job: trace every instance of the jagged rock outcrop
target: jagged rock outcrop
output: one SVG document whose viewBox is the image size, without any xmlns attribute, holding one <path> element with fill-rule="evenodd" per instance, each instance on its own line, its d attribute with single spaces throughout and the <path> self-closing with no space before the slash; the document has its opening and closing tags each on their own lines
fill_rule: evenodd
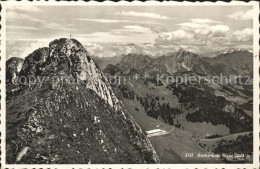
<svg viewBox="0 0 260 169">
<path fill-rule="evenodd" d="M 9 83 L 14 84 L 16 79 L 17 79 L 18 74 L 20 71 L 22 67 L 24 60 L 22 58 L 14 57 L 7 60 L 6 65 L 6 82 Z"/>
<path fill-rule="evenodd" d="M 20 74 L 24 76 L 34 75 L 35 76 L 57 76 L 58 80 L 63 79 L 60 77 L 65 75 L 68 80 L 69 76 L 73 77 L 75 82 L 81 82 L 86 84 L 86 88 L 89 88 L 93 90 L 111 106 L 114 107 L 115 110 L 120 109 L 119 102 L 113 93 L 112 90 L 102 72 L 98 67 L 93 60 L 88 54 L 84 47 L 76 40 L 72 39 L 61 39 L 52 41 L 49 45 L 49 48 L 41 48 L 35 51 L 26 58 Z"/>
<path fill-rule="evenodd" d="M 20 78 L 22 76 L 26 77 L 31 76 L 39 76 L 42 72 L 42 68 L 45 66 L 43 65 L 46 61 L 47 56 L 48 58 L 49 49 L 47 47 L 41 48 L 40 48 L 36 50 L 30 54 L 26 57 L 22 66 L 22 68 L 20 72 L 19 73 Z"/>
<path fill-rule="evenodd" d="M 28 87 L 24 83 L 21 90 L 15 97 L 11 97 L 7 105 L 7 159 L 8 163 L 159 163 L 158 157 L 146 136 L 128 113 L 123 109 L 121 104 L 116 97 L 107 80 L 101 71 L 81 44 L 76 39 L 62 39 L 51 41 L 48 48 L 42 48 L 35 51 L 26 58 L 19 76 L 24 76 L 47 77 L 45 81 L 40 85 L 36 83 Z M 56 79 L 74 79 L 74 83 L 65 80 L 65 82 Z M 55 76 L 56 81 L 52 81 Z"/>
</svg>

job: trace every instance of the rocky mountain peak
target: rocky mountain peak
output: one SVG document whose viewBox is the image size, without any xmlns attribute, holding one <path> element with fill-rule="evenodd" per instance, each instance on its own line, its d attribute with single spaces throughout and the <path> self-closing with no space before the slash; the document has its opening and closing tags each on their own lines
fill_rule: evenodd
<svg viewBox="0 0 260 169">
<path fill-rule="evenodd" d="M 88 54 L 88 53 L 81 43 L 74 39 L 70 39 L 60 38 L 61 39 L 57 39 L 49 43 L 50 57 L 51 58 L 58 58 L 62 60 L 64 58 L 69 58 L 72 64 L 76 64 L 80 62 L 89 62 L 92 60 Z"/>
<path fill-rule="evenodd" d="M 196 54 L 189 51 L 186 51 L 181 48 L 176 54 L 177 58 L 194 58 L 199 56 L 197 55 Z"/>
<path fill-rule="evenodd" d="M 96 67 L 95 63 L 93 61 L 88 54 L 88 53 L 81 43 L 74 39 L 68 39 L 60 38 L 62 39 L 57 39 L 49 43 L 49 57 L 47 61 L 47 65 L 50 70 L 54 70 L 53 72 L 61 74 L 71 74 L 74 78 L 78 78 L 81 80 L 86 80 L 87 76 L 93 76 L 95 72 L 89 72 L 91 71 L 93 66 Z"/>
<path fill-rule="evenodd" d="M 55 76 L 60 77 L 66 76 L 67 78 L 71 77 L 75 79 L 75 82 L 80 82 L 84 83 L 85 87 L 93 90 L 112 107 L 116 110 L 122 109 L 118 100 L 115 96 L 107 80 L 103 74 L 92 58 L 88 54 L 88 53 L 81 43 L 74 39 L 69 39 L 61 38 L 53 41 L 49 43 L 49 48 L 41 48 L 36 50 L 32 53 L 26 57 L 20 74 L 22 76 L 46 76 L 51 77 Z"/>
<path fill-rule="evenodd" d="M 74 39 L 73 39 L 59 38 L 61 39 L 57 39 L 49 43 L 50 53 L 51 56 L 53 53 L 60 56 L 63 54 L 69 57 L 79 51 L 83 51 L 86 52 L 86 51 L 81 43 Z"/>
<path fill-rule="evenodd" d="M 30 76 L 54 78 L 75 78 L 74 83 L 54 83 L 49 81 L 41 86 L 39 85 L 24 86 L 16 93 L 9 97 L 7 108 L 7 123 L 10 124 L 7 128 L 7 139 L 8 163 L 97 163 L 126 163 L 127 161 L 131 163 L 158 163 L 159 159 L 150 142 L 128 112 L 123 109 L 123 105 L 119 102 L 106 78 L 81 43 L 74 39 L 69 39 L 61 38 L 50 42 L 49 47 L 37 49 L 26 57 L 19 76 Z M 26 151 L 23 157 L 19 157 L 22 151 Z M 50 152 L 44 151 L 49 149 L 54 150 Z M 13 148 L 16 144 L 17 150 Z M 44 140 L 39 143 L 38 140 Z"/>
<path fill-rule="evenodd" d="M 180 53 L 186 51 L 182 48 L 181 48 L 177 51 Z"/>
</svg>

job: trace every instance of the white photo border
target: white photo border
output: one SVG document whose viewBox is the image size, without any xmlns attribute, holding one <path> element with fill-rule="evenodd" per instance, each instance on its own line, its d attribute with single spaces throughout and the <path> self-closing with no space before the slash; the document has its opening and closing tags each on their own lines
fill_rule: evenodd
<svg viewBox="0 0 260 169">
<path fill-rule="evenodd" d="M 24 168 L 28 169 L 32 168 L 69 169 L 73 168 L 77 169 L 81 168 L 92 169 L 158 169 L 196 169 L 194 168 L 202 169 L 218 169 L 222 168 L 231 169 L 245 168 L 248 169 L 259 168 L 259 98 L 259 19 L 258 21 L 259 13 L 259 2 L 254 1 L 252 2 L 240 2 L 236 1 L 226 2 L 179 2 L 173 2 L 161 1 L 163 2 L 154 1 L 142 2 L 138 1 L 128 2 L 124 1 L 116 2 L 108 1 L 102 2 L 90 1 L 92 2 L 74 1 L 69 2 L 45 1 L 32 2 L 28 1 L 11 1 L 9 2 L 1 2 L 2 9 L 1 12 L 1 48 L 0 73 L 1 82 L 0 86 L 1 92 L 1 119 L 0 123 L 1 141 L 1 168 L 13 168 L 15 169 L 20 168 Z M 6 144 L 5 140 L 6 130 L 6 123 L 5 119 L 6 115 L 6 93 L 5 80 L 6 46 L 6 7 L 12 5 L 18 5 L 55 6 L 80 6 L 84 5 L 91 6 L 147 6 L 145 5 L 154 6 L 223 6 L 252 6 L 254 14 L 253 23 L 253 56 L 254 54 L 253 61 L 254 66 L 253 77 L 253 139 L 253 164 L 227 164 L 223 163 L 213 164 L 189 164 L 191 163 L 183 164 L 6 164 Z"/>
</svg>

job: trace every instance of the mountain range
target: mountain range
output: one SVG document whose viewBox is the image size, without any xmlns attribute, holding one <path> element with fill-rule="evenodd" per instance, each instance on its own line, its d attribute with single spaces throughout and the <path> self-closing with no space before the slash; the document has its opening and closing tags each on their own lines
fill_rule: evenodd
<svg viewBox="0 0 260 169">
<path fill-rule="evenodd" d="M 182 149 L 187 146 L 187 151 L 191 151 L 195 153 L 213 153 L 217 154 L 228 153 L 239 153 L 246 154 L 251 157 L 247 159 L 237 159 L 233 158 L 229 159 L 222 157 L 218 160 L 214 159 L 209 159 L 204 162 L 217 163 L 223 161 L 232 163 L 243 162 L 252 162 L 253 142 L 252 137 L 253 125 L 253 86 L 252 82 L 253 72 L 253 54 L 245 50 L 237 50 L 230 53 L 225 53 L 213 58 L 205 58 L 189 51 L 179 50 L 178 52 L 156 58 L 153 58 L 147 55 L 135 54 L 130 54 L 123 56 L 120 62 L 114 65 L 110 64 L 104 69 L 104 73 L 109 77 L 118 77 L 117 82 L 112 84 L 115 93 L 139 124 L 143 130 L 160 129 L 173 133 L 171 134 L 149 138 L 162 163 L 191 162 L 199 163 L 203 161 L 201 158 L 187 159 Z M 168 77 L 177 79 L 181 77 L 195 77 L 193 81 L 184 81 L 184 83 L 166 83 Z M 242 76 L 241 83 L 231 83 L 237 81 L 233 76 Z M 158 76 L 165 75 L 158 80 Z M 121 81 L 123 76 L 126 81 Z M 174 132 L 171 131 L 174 126 Z M 226 83 L 224 79 L 228 80 Z"/>
<path fill-rule="evenodd" d="M 252 72 L 253 68 L 252 65 L 252 53 L 248 51 L 236 51 L 229 53 L 219 55 L 213 58 L 209 58 L 201 57 L 194 53 L 180 49 L 178 52 L 168 55 L 164 55 L 160 57 L 154 58 L 147 56 L 149 55 L 135 54 L 130 54 L 123 56 L 120 62 L 115 65 L 122 70 L 136 69 L 140 72 L 157 73 L 163 74 L 164 73 L 172 75 L 173 74 L 179 72 L 191 71 L 195 72 L 199 74 L 208 75 L 221 75 L 219 74 L 228 75 L 237 75 L 241 74 L 244 75 Z"/>
</svg>

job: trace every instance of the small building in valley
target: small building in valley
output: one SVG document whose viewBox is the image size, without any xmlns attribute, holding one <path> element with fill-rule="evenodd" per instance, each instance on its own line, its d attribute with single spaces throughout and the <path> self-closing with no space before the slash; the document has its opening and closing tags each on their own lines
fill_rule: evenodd
<svg viewBox="0 0 260 169">
<path fill-rule="evenodd" d="M 146 131 L 147 137 L 159 136 L 162 135 L 168 134 L 168 132 L 164 130 L 158 129 L 154 129 L 152 130 Z"/>
</svg>

